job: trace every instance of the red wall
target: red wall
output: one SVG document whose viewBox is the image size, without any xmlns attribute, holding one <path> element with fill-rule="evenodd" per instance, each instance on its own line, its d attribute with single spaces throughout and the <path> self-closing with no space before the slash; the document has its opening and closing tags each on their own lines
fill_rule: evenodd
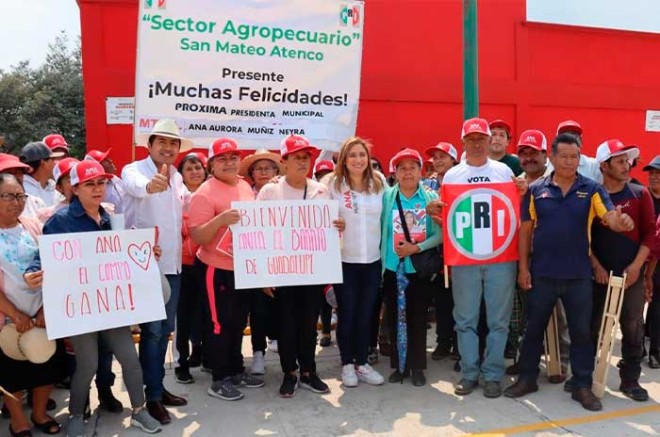
<svg viewBox="0 0 660 437">
<path fill-rule="evenodd" d="M 568 118 L 578 120 L 585 130 L 584 140 L 587 154 L 593 155 L 598 143 L 613 137 L 641 146 L 643 159 L 647 162 L 660 151 L 660 134 L 643 131 L 646 109 L 660 109 L 660 85 L 657 74 L 660 66 L 660 35 L 653 34 L 530 23 L 525 21 L 525 0 L 480 0 L 479 5 L 479 60 L 481 116 L 489 119 L 504 118 L 512 124 L 516 133 L 528 128 L 542 129 L 551 141 L 558 122 Z M 377 156 L 385 163 L 392 153 L 405 145 L 422 149 L 440 141 L 449 141 L 458 146 L 462 117 L 462 2 L 457 0 L 367 0 L 361 92 L 357 134 L 373 140 Z M 78 0 L 81 11 L 83 62 L 88 148 L 113 148 L 113 156 L 121 165 L 132 159 L 131 126 L 109 126 L 105 124 L 105 96 L 133 96 L 137 27 L 138 0 Z"/>
</svg>

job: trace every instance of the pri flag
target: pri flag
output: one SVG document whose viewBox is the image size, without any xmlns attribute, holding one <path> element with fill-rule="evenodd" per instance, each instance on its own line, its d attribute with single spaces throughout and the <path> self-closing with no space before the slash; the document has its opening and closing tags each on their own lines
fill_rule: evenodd
<svg viewBox="0 0 660 437">
<path fill-rule="evenodd" d="M 516 185 L 512 183 L 491 183 L 487 184 L 441 185 L 441 198 L 447 205 L 443 210 L 443 234 L 444 260 L 446 265 L 471 265 L 513 261 L 518 259 L 518 237 L 520 198 Z"/>
</svg>

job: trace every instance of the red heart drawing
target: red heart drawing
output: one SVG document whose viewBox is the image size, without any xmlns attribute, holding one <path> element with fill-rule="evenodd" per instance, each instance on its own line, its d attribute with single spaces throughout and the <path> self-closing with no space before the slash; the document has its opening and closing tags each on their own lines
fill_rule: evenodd
<svg viewBox="0 0 660 437">
<path fill-rule="evenodd" d="M 128 255 L 131 260 L 137 265 L 141 268 L 147 272 L 152 255 L 152 247 L 150 241 L 146 241 L 139 245 L 132 243 L 128 246 Z"/>
</svg>

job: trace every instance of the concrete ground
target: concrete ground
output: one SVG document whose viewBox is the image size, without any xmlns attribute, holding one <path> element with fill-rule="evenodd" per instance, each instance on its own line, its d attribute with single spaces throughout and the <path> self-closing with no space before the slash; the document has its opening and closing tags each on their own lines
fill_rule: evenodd
<svg viewBox="0 0 660 437">
<path fill-rule="evenodd" d="M 651 399 L 645 403 L 633 402 L 618 392 L 618 373 L 615 365 L 610 366 L 608 390 L 603 398 L 604 410 L 593 414 L 585 410 L 557 385 L 548 384 L 542 373 L 539 392 L 518 400 L 504 398 L 486 399 L 479 390 L 466 397 L 454 396 L 452 386 L 460 377 L 452 368 L 455 362 L 449 359 L 437 361 L 428 360 L 427 385 L 421 388 L 413 387 L 408 379 L 402 384 L 388 384 L 378 387 L 363 385 L 346 389 L 341 385 L 339 352 L 334 341 L 329 348 L 317 348 L 317 363 L 320 376 L 329 384 L 332 393 L 321 396 L 302 389 L 291 399 L 282 399 L 277 395 L 281 379 L 278 354 L 270 352 L 266 354 L 267 363 L 266 386 L 261 389 L 244 389 L 245 399 L 235 402 L 228 402 L 212 398 L 206 394 L 212 376 L 193 369 L 195 384 L 181 385 L 174 380 L 172 366 L 167 365 L 166 387 L 174 393 L 185 396 L 190 402 L 187 407 L 169 409 L 174 421 L 163 429 L 161 436 L 308 436 L 312 437 L 349 435 L 410 436 L 509 435 L 614 437 L 660 435 L 660 370 L 649 369 L 644 363 L 641 382 L 649 391 Z M 122 414 L 116 415 L 96 410 L 87 425 L 87 435 L 103 437 L 145 435 L 129 426 L 130 410 L 126 408 Z M 65 423 L 68 391 L 56 390 L 53 397 L 58 401 L 57 419 Z M 120 369 L 115 363 L 117 376 L 114 392 L 127 407 L 128 397 L 122 384 Z M 387 378 L 390 372 L 388 357 L 382 357 L 375 367 Z M 244 338 L 244 352 L 249 366 L 251 352 L 249 337 Z M 612 363 L 617 364 L 620 347 L 617 342 Z M 92 393 L 92 409 L 97 406 L 95 389 Z M 434 345 L 433 330 L 429 330 L 429 345 Z M 0 436 L 8 427 L 0 425 Z"/>
</svg>

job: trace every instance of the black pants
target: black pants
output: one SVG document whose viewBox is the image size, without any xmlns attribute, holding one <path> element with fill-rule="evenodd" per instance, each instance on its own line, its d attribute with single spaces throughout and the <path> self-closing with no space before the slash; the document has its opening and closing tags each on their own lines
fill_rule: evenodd
<svg viewBox="0 0 660 437">
<path fill-rule="evenodd" d="M 204 285 L 200 282 L 200 272 L 195 266 L 183 265 L 181 277 L 181 287 L 177 309 L 177 317 L 176 346 L 179 356 L 178 362 L 180 367 L 184 368 L 188 368 L 188 360 L 190 356 L 190 342 L 194 347 L 201 347 L 201 341 L 203 330 L 203 299 L 204 293 L 203 289 Z"/>
<path fill-rule="evenodd" d="M 308 286 L 284 287 L 277 288 L 275 295 L 276 312 L 279 328 L 278 346 L 281 366 L 283 373 L 290 373 L 296 371 L 299 367 L 301 372 L 316 372 L 315 354 L 317 331 L 316 327 L 319 315 L 320 302 L 323 297 L 323 286 L 314 285 Z"/>
<path fill-rule="evenodd" d="M 405 369 L 409 370 L 416 369 L 426 369 L 426 341 L 428 297 L 428 282 L 420 280 L 416 274 L 409 276 L 409 284 L 405 291 L 406 303 L 407 349 L 407 357 Z M 396 273 L 386 269 L 383 280 L 383 290 L 386 303 L 386 317 L 389 325 L 390 351 L 390 364 L 393 369 L 399 369 L 399 361 L 397 345 L 397 286 Z"/>
<path fill-rule="evenodd" d="M 622 354 L 622 360 L 619 366 L 619 371 L 622 382 L 638 382 L 641 372 L 641 363 L 643 351 L 644 327 L 643 311 L 645 304 L 643 277 L 641 275 L 637 282 L 625 289 L 619 323 L 622 334 L 621 350 Z M 592 321 L 592 336 L 595 346 L 597 344 L 606 296 L 607 285 L 594 283 L 593 290 L 594 303 Z"/>
<path fill-rule="evenodd" d="M 206 297 L 204 300 L 205 304 L 205 313 L 209 316 L 208 330 L 203 342 L 203 348 L 212 370 L 213 381 L 221 380 L 244 372 L 243 357 L 241 351 L 243 331 L 247 321 L 247 313 L 253 294 L 245 290 L 235 291 L 234 272 L 226 270 L 216 269 L 197 260 L 204 272 Z"/>
<path fill-rule="evenodd" d="M 454 301 L 451 286 L 451 281 L 449 288 L 444 288 L 444 276 L 438 275 L 431 285 L 435 310 L 436 328 L 436 340 L 437 344 L 448 348 L 457 344 L 455 339 L 456 335 L 455 330 L 455 322 L 453 316 Z"/>
<path fill-rule="evenodd" d="M 660 353 L 660 267 L 657 266 L 653 277 L 653 292 L 652 299 L 647 309 L 646 322 L 648 328 L 650 340 L 649 353 L 652 354 L 656 354 Z"/>
<path fill-rule="evenodd" d="M 275 318 L 274 315 L 274 299 L 264 293 L 260 290 L 249 291 L 254 294 L 249 310 L 250 319 L 249 320 L 251 332 L 251 342 L 253 352 L 261 351 L 265 353 L 266 347 L 266 337 L 272 339 L 277 339 Z"/>
<path fill-rule="evenodd" d="M 332 307 L 327 303 L 326 299 L 322 298 L 320 304 L 320 316 L 322 328 L 322 334 L 327 336 L 331 335 L 331 327 L 332 311 Z"/>
</svg>

